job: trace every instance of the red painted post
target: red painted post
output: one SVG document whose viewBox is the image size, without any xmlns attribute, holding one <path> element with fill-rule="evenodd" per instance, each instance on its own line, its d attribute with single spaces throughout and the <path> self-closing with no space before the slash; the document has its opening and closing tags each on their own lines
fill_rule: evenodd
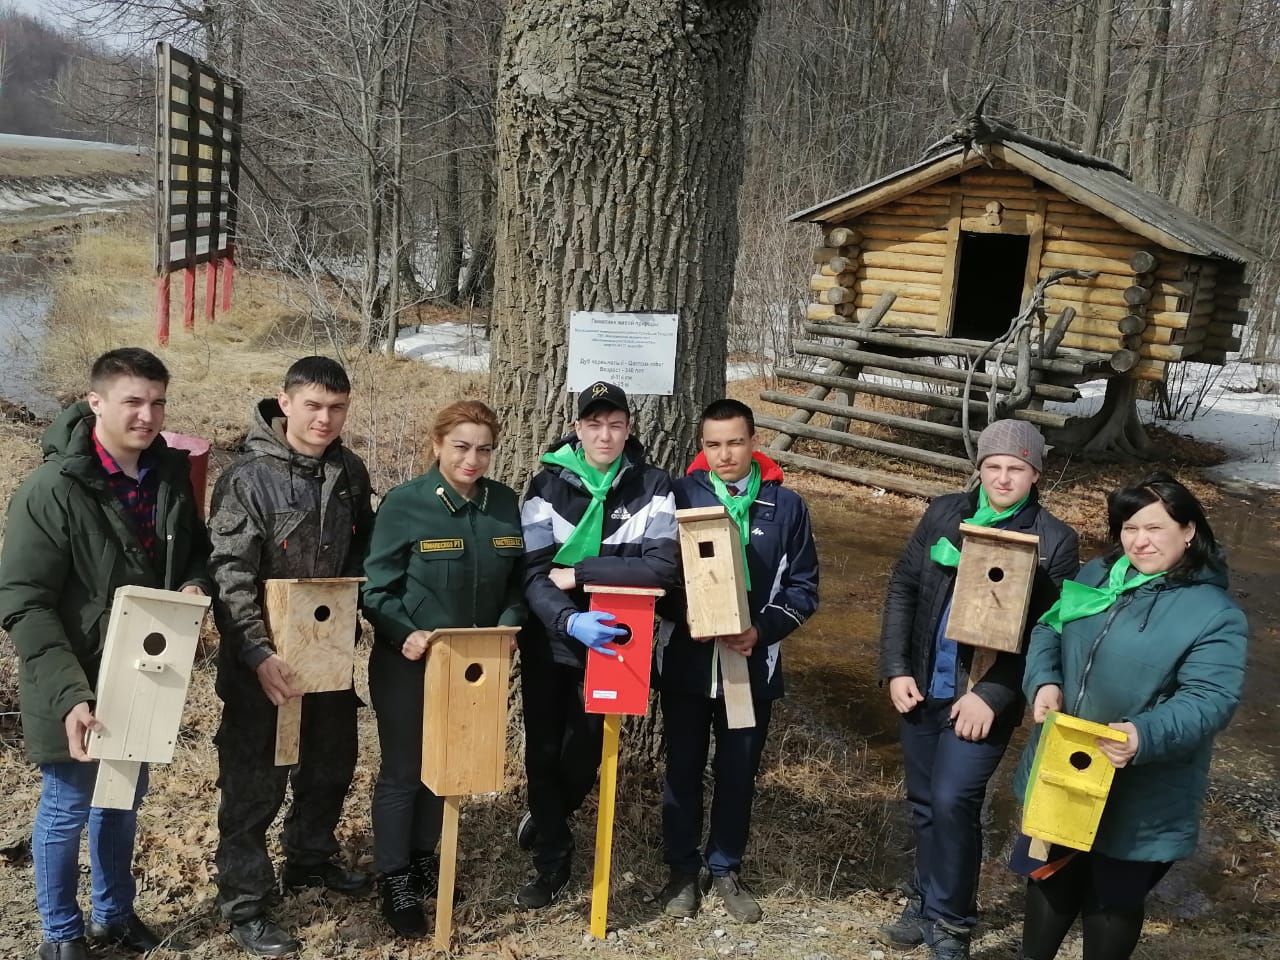
<svg viewBox="0 0 1280 960">
<path fill-rule="evenodd" d="M 231 309 L 232 301 L 232 290 L 234 271 L 234 258 L 235 250 L 234 245 L 229 245 L 222 260 L 223 271 L 221 280 L 222 298 L 221 310 L 225 313 Z"/>
<path fill-rule="evenodd" d="M 213 256 L 206 262 L 205 318 L 207 322 L 215 321 L 217 279 L 219 265 L 217 256 Z"/>
<path fill-rule="evenodd" d="M 160 346 L 168 345 L 170 330 L 170 276 L 167 270 L 156 278 L 156 303 L 157 341 Z"/>
<path fill-rule="evenodd" d="M 194 330 L 194 303 L 196 274 L 194 264 L 184 268 L 183 275 L 184 282 L 183 289 L 183 324 L 185 330 Z"/>
<path fill-rule="evenodd" d="M 197 513 L 200 519 L 204 521 L 206 497 L 210 442 L 202 438 L 165 431 L 161 433 L 170 448 L 188 451 L 190 467 L 190 481 Z"/>
</svg>

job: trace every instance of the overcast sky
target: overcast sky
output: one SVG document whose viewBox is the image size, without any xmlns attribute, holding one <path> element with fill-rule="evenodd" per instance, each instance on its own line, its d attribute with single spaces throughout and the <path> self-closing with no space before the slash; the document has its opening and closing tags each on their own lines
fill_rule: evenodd
<svg viewBox="0 0 1280 960">
<path fill-rule="evenodd" d="M 42 19 L 59 27 L 73 27 L 75 22 L 62 11 L 64 3 L 59 0 L 0 0 L 0 6 L 12 7 L 23 13 Z M 104 41 L 114 46 L 120 46 L 122 38 L 117 35 L 104 34 L 94 36 L 93 39 Z"/>
</svg>

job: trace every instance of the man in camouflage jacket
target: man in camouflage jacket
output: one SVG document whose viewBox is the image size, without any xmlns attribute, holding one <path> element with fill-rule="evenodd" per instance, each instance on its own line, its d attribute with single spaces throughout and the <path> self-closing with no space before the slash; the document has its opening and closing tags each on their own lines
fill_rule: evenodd
<svg viewBox="0 0 1280 960">
<path fill-rule="evenodd" d="M 340 364 L 324 357 L 307 357 L 291 366 L 279 397 L 258 403 L 243 453 L 220 478 L 213 494 L 210 526 L 213 551 L 210 565 L 219 593 L 213 608 L 221 639 L 216 688 L 225 705 L 217 737 L 221 794 L 217 863 L 220 911 L 232 926 L 232 938 L 253 956 L 285 956 L 299 949 L 298 941 L 270 920 L 265 910 L 276 879 L 266 847 L 266 832 L 283 804 L 286 783 L 292 784 L 293 804 L 283 823 L 286 887 L 317 886 L 350 894 L 365 888 L 367 877 L 340 866 L 334 831 L 353 776 L 357 752 L 355 691 L 307 694 L 303 700 L 298 765 L 274 766 L 277 707 L 296 695 L 287 666 L 274 650 L 263 618 L 262 585 L 266 579 L 359 576 L 372 525 L 369 476 L 363 462 L 340 441 L 351 385 Z"/>
</svg>

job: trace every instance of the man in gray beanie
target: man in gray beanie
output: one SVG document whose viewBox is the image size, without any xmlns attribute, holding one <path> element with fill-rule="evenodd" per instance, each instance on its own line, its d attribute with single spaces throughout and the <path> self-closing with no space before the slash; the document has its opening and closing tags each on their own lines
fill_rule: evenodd
<svg viewBox="0 0 1280 960">
<path fill-rule="evenodd" d="M 886 941 L 907 947 L 927 942 L 934 960 L 968 960 L 972 928 L 977 924 L 976 895 L 982 852 L 981 811 L 986 789 L 1022 716 L 1023 654 L 1001 653 L 967 693 L 973 650 L 945 636 L 959 553 L 961 522 L 1039 536 L 1040 564 L 1033 587 L 1026 632 L 1058 597 L 1062 581 L 1079 569 L 1077 535 L 1040 505 L 1036 485 L 1043 467 L 1046 443 L 1037 428 L 1025 421 L 1003 420 L 990 424 L 979 436 L 977 449 L 978 489 L 937 498 L 929 506 L 891 574 L 882 621 L 880 678 L 901 718 L 905 781 L 916 841 L 916 861 L 907 906 L 899 920 L 880 929 Z"/>
</svg>

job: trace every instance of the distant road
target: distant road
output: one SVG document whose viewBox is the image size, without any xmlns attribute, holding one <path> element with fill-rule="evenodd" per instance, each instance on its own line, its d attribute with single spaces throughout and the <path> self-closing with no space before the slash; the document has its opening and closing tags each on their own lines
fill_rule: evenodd
<svg viewBox="0 0 1280 960">
<path fill-rule="evenodd" d="M 79 150 L 84 151 L 95 150 L 137 153 L 136 145 L 128 145 L 62 138 L 39 137 L 4 133 L 0 133 L 0 150 L 7 148 L 30 150 Z"/>
</svg>

